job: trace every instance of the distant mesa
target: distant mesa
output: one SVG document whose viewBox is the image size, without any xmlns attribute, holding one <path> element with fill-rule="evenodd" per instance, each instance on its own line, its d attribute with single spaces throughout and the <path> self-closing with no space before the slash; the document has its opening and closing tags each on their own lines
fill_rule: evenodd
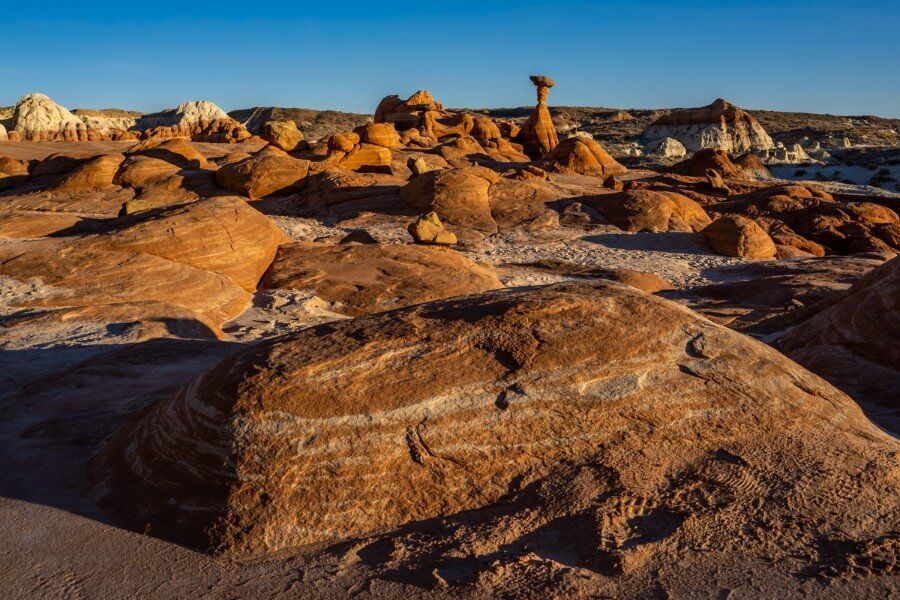
<svg viewBox="0 0 900 600">
<path fill-rule="evenodd" d="M 756 119 L 749 113 L 722 99 L 718 99 L 709 105 L 703 107 L 678 110 L 659 118 L 642 132 L 642 140 L 644 144 L 650 144 L 666 138 L 672 138 L 683 144 L 688 151 L 695 152 L 705 148 L 719 148 L 733 154 L 738 154 L 750 151 L 760 151 L 774 148 L 773 140 Z"/>
</svg>

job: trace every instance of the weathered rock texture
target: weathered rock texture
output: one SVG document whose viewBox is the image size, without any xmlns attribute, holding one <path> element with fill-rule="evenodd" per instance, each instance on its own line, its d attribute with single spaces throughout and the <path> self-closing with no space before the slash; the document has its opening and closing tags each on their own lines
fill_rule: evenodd
<svg viewBox="0 0 900 600">
<path fill-rule="evenodd" d="M 635 189 L 613 194 L 608 194 L 582 198 L 583 202 L 601 213 L 604 217 L 623 230 L 636 232 L 640 231 L 657 232 L 675 231 L 696 232 L 707 226 L 712 221 L 700 205 L 686 196 L 675 192 Z"/>
<path fill-rule="evenodd" d="M 289 156 L 281 156 L 271 153 L 261 152 L 245 159 L 221 166 L 216 172 L 216 181 L 220 187 L 234 193 L 243 195 L 252 200 L 275 194 L 289 194 L 299 191 L 305 186 L 310 164 L 308 160 L 297 159 Z"/>
<path fill-rule="evenodd" d="M 559 143 L 546 157 L 544 164 L 548 170 L 564 173 L 574 173 L 599 177 L 605 177 L 627 173 L 627 169 L 613 158 L 593 139 L 580 136 L 574 136 Z"/>
<path fill-rule="evenodd" d="M 713 561 L 739 548 L 741 556 L 794 556 L 821 536 L 875 544 L 891 533 L 900 502 L 895 494 L 897 442 L 872 426 L 848 397 L 769 347 L 718 326 L 677 305 L 619 284 L 560 285 L 433 303 L 308 329 L 258 345 L 224 361 L 119 433 L 94 462 L 91 473 L 103 507 L 121 523 L 226 555 L 245 557 L 302 544 L 329 542 L 393 529 L 409 522 L 457 514 L 456 519 L 416 532 L 395 532 L 383 541 L 387 548 L 404 548 L 398 556 L 385 551 L 371 557 L 402 571 L 460 556 L 462 539 L 470 556 L 513 556 L 492 565 L 517 574 L 529 557 L 519 544 L 545 533 L 554 537 L 554 547 L 589 559 L 599 573 L 641 575 L 673 560 L 701 554 Z M 473 563 L 469 581 L 492 577 L 492 566 Z M 492 505 L 505 496 L 510 503 L 467 517 L 461 512 Z M 807 554 L 792 569 L 817 562 Z M 409 544 L 406 535 L 418 536 L 423 544 Z M 520 578 L 494 580 L 508 587 Z M 546 578 L 534 572 L 529 583 Z"/>
<path fill-rule="evenodd" d="M 30 300 L 27 307 L 46 307 L 93 308 L 102 312 L 101 306 L 123 315 L 122 305 L 127 305 L 127 313 L 137 320 L 145 316 L 143 302 L 173 305 L 199 315 L 196 319 L 212 328 L 240 313 L 249 303 L 250 295 L 225 277 L 208 271 L 141 252 L 108 250 L 99 248 L 86 248 L 65 239 L 0 245 L 0 274 L 23 281 L 36 278 L 55 289 L 51 295 Z"/>
<path fill-rule="evenodd" d="M 880 404 L 894 413 L 900 410 L 900 301 L 900 260 L 894 258 L 869 273 L 850 288 L 838 302 L 795 327 L 777 341 L 778 348 L 787 355 L 860 401 Z M 900 421 L 895 414 L 891 424 L 896 432 Z"/>
<path fill-rule="evenodd" d="M 273 222 L 239 198 L 224 196 L 160 210 L 153 214 L 123 219 L 120 227 L 105 233 L 86 237 L 81 243 L 89 247 L 145 253 L 222 275 L 246 290 L 253 291 L 274 257 L 278 245 L 288 239 Z"/>
<path fill-rule="evenodd" d="M 777 250 L 775 244 L 766 232 L 752 220 L 738 215 L 727 215 L 717 219 L 702 230 L 702 234 L 713 251 L 721 255 L 756 259 L 773 258 Z"/>
<path fill-rule="evenodd" d="M 259 134 L 261 138 L 281 149 L 290 152 L 305 147 L 303 135 L 297 127 L 296 123 L 291 120 L 280 120 L 278 121 L 267 121 L 262 124 L 259 129 Z"/>
<path fill-rule="evenodd" d="M 35 93 L 24 96 L 16 105 L 10 123 L 10 130 L 17 132 L 22 140 L 31 141 L 94 141 L 108 139 L 126 139 L 133 136 L 126 135 L 123 131 L 95 126 L 83 120 L 44 94 Z"/>
<path fill-rule="evenodd" d="M 170 109 L 156 113 L 143 115 L 136 123 L 135 128 L 140 130 L 143 138 L 185 138 L 200 142 L 234 143 L 248 139 L 251 135 L 244 126 L 232 118 L 214 103 L 205 101 L 184 102 L 174 109 Z"/>
<path fill-rule="evenodd" d="M 478 293 L 503 287 L 491 268 L 478 265 L 453 250 L 435 247 L 393 244 L 344 244 L 334 245 L 301 242 L 281 246 L 275 259 L 262 282 L 264 288 L 314 289 L 317 296 L 335 304 L 333 311 L 353 316 L 374 313 L 438 299 Z"/>
<path fill-rule="evenodd" d="M 647 144 L 666 138 L 674 138 L 683 144 L 688 151 L 694 152 L 706 148 L 718 148 L 734 154 L 741 153 L 751 150 L 766 150 L 774 147 L 772 139 L 759 123 L 752 115 L 722 99 L 718 99 L 706 107 L 679 110 L 659 118 L 650 125 L 642 134 L 643 141 Z"/>
<path fill-rule="evenodd" d="M 521 128 L 515 140 L 523 145 L 525 153 L 534 159 L 539 159 L 552 151 L 558 145 L 558 137 L 547 104 L 548 90 L 556 84 L 550 77 L 539 76 L 530 76 L 537 89 L 537 104 L 533 113 Z"/>
</svg>

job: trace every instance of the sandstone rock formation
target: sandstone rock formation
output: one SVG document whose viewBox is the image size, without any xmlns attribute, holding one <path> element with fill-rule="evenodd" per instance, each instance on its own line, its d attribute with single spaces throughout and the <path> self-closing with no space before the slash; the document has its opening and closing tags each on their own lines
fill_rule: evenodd
<svg viewBox="0 0 900 600">
<path fill-rule="evenodd" d="M 676 192 L 633 189 L 614 194 L 608 194 L 583 198 L 583 202 L 601 213 L 604 217 L 623 230 L 635 232 L 641 231 L 656 232 L 676 231 L 691 232 L 699 232 L 711 222 L 709 217 L 701 206 L 689 198 Z"/>
<path fill-rule="evenodd" d="M 84 247 L 144 253 L 212 272 L 227 278 L 245 290 L 253 291 L 274 257 L 278 245 L 286 240 L 286 236 L 268 218 L 251 207 L 240 198 L 224 196 L 159 210 L 155 214 L 117 220 L 117 228 L 104 233 L 87 237 L 80 243 Z"/>
<path fill-rule="evenodd" d="M 873 270 L 852 286 L 839 301 L 793 328 L 778 340 L 777 347 L 788 356 L 862 402 L 879 404 L 895 414 L 887 419 L 893 430 L 900 430 L 898 385 L 900 385 L 900 345 L 896 344 L 900 336 L 900 261 L 895 258 Z"/>
<path fill-rule="evenodd" d="M 395 95 L 388 96 L 381 100 L 375 111 L 374 118 L 375 123 L 393 123 L 398 130 L 405 130 L 420 127 L 424 113 L 433 111 L 440 113 L 444 112 L 444 106 L 436 101 L 429 92 L 420 89 L 404 101 Z"/>
<path fill-rule="evenodd" d="M 783 185 L 763 188 L 726 202 L 717 203 L 709 209 L 721 214 L 739 214 L 763 223 L 766 228 L 782 238 L 779 242 L 813 254 L 826 253 L 846 254 L 861 252 L 899 252 L 900 237 L 894 232 L 900 232 L 900 217 L 889 207 L 869 202 L 838 201 L 830 194 L 816 187 L 795 185 Z"/>
<path fill-rule="evenodd" d="M 596 141 L 590 138 L 579 136 L 575 136 L 564 140 L 560 143 L 546 156 L 543 164 L 549 170 L 564 173 L 575 173 L 600 177 L 607 177 L 626 173 L 627 169 L 610 156 Z"/>
<path fill-rule="evenodd" d="M 135 128 L 140 130 L 143 138 L 184 138 L 200 142 L 234 143 L 249 139 L 251 135 L 244 126 L 232 118 L 214 103 L 203 100 L 182 103 L 177 108 L 165 110 L 157 113 L 143 115 L 136 123 Z"/>
<path fill-rule="evenodd" d="M 268 289 L 313 289 L 318 297 L 333 304 L 333 311 L 351 316 L 370 314 L 437 299 L 476 293 L 503 287 L 491 268 L 477 265 L 457 252 L 445 248 L 395 244 L 330 244 L 300 242 L 281 246 L 261 285 Z"/>
<path fill-rule="evenodd" d="M 399 193 L 409 206 L 421 212 L 435 212 L 442 222 L 461 227 L 492 233 L 497 231 L 497 225 L 491 214 L 489 195 L 491 185 L 500 181 L 499 175 L 487 168 L 475 166 L 449 170 L 431 171 L 413 178 Z"/>
<path fill-rule="evenodd" d="M 666 170 L 678 174 L 699 177 L 704 177 L 708 170 L 714 170 L 725 177 L 740 177 L 743 173 L 743 169 L 734 163 L 726 151 L 716 148 L 707 148 L 697 152 L 690 157 L 674 165 Z"/>
<path fill-rule="evenodd" d="M 250 295 L 225 277 L 208 271 L 141 252 L 108 250 L 81 246 L 63 238 L 59 239 L 12 243 L 0 246 L 0 274 L 23 282 L 36 278 L 55 289 L 51 295 L 32 299 L 26 305 L 30 307 L 90 308 L 100 310 L 118 311 L 119 319 L 126 313 L 136 320 L 146 316 L 144 302 L 173 305 L 196 314 L 202 323 L 215 327 L 240 313 L 249 303 Z"/>
<path fill-rule="evenodd" d="M 752 115 L 722 99 L 718 99 L 709 105 L 704 107 L 675 111 L 656 120 L 641 134 L 645 144 L 668 137 L 676 139 L 683 144 L 688 151 L 695 152 L 705 148 L 718 148 L 730 153 L 737 154 L 752 150 L 766 150 L 774 147 L 773 141 L 756 119 Z"/>
<path fill-rule="evenodd" d="M 522 127 L 515 140 L 523 145 L 525 153 L 534 159 L 539 159 L 552 151 L 558 144 L 557 134 L 547 104 L 547 98 L 550 88 L 556 84 L 551 78 L 543 76 L 530 76 L 537 89 L 537 104 L 533 113 Z"/>
<path fill-rule="evenodd" d="M 401 575 L 464 563 L 468 578 L 516 596 L 519 582 L 550 584 L 562 572 L 524 574 L 534 540 L 550 534 L 555 549 L 586 557 L 595 573 L 644 578 L 677 556 L 680 564 L 699 553 L 718 564 L 723 557 L 798 557 L 784 575 L 828 559 L 801 554 L 820 538 L 877 542 L 890 534 L 895 512 L 896 441 L 871 426 L 851 399 L 769 347 L 714 324 L 677 305 L 616 283 L 589 285 L 557 285 L 432 303 L 307 329 L 257 345 L 225 361 L 124 428 L 93 462 L 90 474 L 105 511 L 126 526 L 236 558 L 385 532 L 355 547 L 380 550 L 364 554 Z M 391 531 L 407 523 L 435 519 L 427 528 Z M 612 581 L 588 576 L 583 585 Z"/>
<path fill-rule="evenodd" d="M 138 155 L 151 157 L 166 161 L 181 168 L 188 168 L 195 169 L 209 166 L 208 162 L 201 152 L 187 140 L 182 138 L 168 139 L 156 137 L 146 139 L 129 148 L 126 152 L 127 157 Z"/>
<path fill-rule="evenodd" d="M 96 156 L 88 160 L 78 166 L 61 180 L 55 188 L 57 192 L 72 194 L 87 192 L 112 186 L 117 172 L 124 159 L 124 155 L 116 154 Z"/>
<path fill-rule="evenodd" d="M 687 151 L 684 145 L 676 139 L 669 137 L 664 137 L 649 142 L 645 148 L 646 153 L 668 158 L 675 157 L 675 158 L 684 157 Z"/>
<path fill-rule="evenodd" d="M 85 141 L 92 138 L 87 126 L 82 120 L 44 94 L 34 93 L 22 97 L 16 105 L 11 122 L 11 129 L 17 131 L 23 140 L 30 141 Z M 99 132 L 94 132 L 94 139 L 99 139 Z"/>
<path fill-rule="evenodd" d="M 776 255 L 777 250 L 775 244 L 765 231 L 751 219 L 737 215 L 727 215 L 717 219 L 702 230 L 702 234 L 713 251 L 721 255 L 755 259 L 772 258 Z"/>
<path fill-rule="evenodd" d="M 309 169 L 309 161 L 260 151 L 257 154 L 236 162 L 223 165 L 216 172 L 216 181 L 220 187 L 253 200 L 276 194 L 284 195 L 299 191 L 305 184 Z"/>
<path fill-rule="evenodd" d="M 0 190 L 18 185 L 25 181 L 29 178 L 29 164 L 25 161 L 18 160 L 10 156 L 0 153 Z"/>
<path fill-rule="evenodd" d="M 451 246 L 457 243 L 457 238 L 453 233 L 446 230 L 435 212 L 429 212 L 420 216 L 408 226 L 408 231 L 416 243 L 430 245 L 436 245 Z"/>
<path fill-rule="evenodd" d="M 291 120 L 280 120 L 278 121 L 267 121 L 262 124 L 259 129 L 259 134 L 262 139 L 285 151 L 289 152 L 300 149 L 304 149 L 305 145 L 303 135 L 297 127 L 295 122 Z"/>
</svg>

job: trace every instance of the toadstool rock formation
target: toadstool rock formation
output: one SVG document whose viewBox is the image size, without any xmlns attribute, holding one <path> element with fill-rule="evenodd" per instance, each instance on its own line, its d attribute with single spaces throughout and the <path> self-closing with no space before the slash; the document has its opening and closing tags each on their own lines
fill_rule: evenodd
<svg viewBox="0 0 900 600">
<path fill-rule="evenodd" d="M 522 144 L 527 155 L 534 159 L 540 159 L 554 149 L 559 144 L 555 128 L 547 106 L 547 100 L 549 89 L 555 85 L 554 80 L 548 77 L 532 75 L 531 80 L 536 87 L 537 95 L 537 104 L 533 113 L 521 128 L 515 140 Z"/>
</svg>

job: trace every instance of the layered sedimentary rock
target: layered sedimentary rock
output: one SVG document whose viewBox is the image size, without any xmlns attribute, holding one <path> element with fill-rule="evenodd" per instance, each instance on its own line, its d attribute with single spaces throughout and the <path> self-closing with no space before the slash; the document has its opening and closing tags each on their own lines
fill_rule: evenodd
<svg viewBox="0 0 900 600">
<path fill-rule="evenodd" d="M 203 321 L 216 326 L 240 313 L 249 303 L 250 295 L 227 278 L 205 270 L 142 252 L 112 250 L 73 244 L 68 238 L 6 244 L 0 247 L 0 274 L 23 281 L 38 279 L 53 290 L 49 295 L 28 300 L 28 307 L 90 308 L 102 311 L 101 306 L 115 312 L 120 305 L 129 305 L 128 313 L 135 319 L 142 318 L 141 302 L 152 302 L 174 305 L 201 315 Z"/>
<path fill-rule="evenodd" d="M 494 171 L 483 167 L 465 167 L 465 168 L 427 172 L 412 179 L 399 193 L 409 206 L 421 212 L 435 212 L 443 222 L 460 227 L 468 228 L 490 233 L 497 232 L 497 225 L 491 214 L 489 192 L 492 184 L 499 182 L 500 178 Z"/>
<path fill-rule="evenodd" d="M 656 120 L 641 134 L 645 144 L 649 144 L 665 138 L 674 138 L 683 144 L 688 151 L 695 152 L 705 148 L 718 148 L 730 153 L 737 154 L 752 150 L 766 150 L 774 147 L 772 139 L 756 119 L 752 115 L 722 99 L 717 99 L 708 106 L 675 111 Z"/>
<path fill-rule="evenodd" d="M 301 190 L 305 184 L 309 168 L 309 161 L 265 152 L 261 152 L 242 160 L 221 166 L 216 172 L 216 180 L 219 186 L 234 193 L 243 195 L 252 200 L 275 194 L 288 194 Z"/>
<path fill-rule="evenodd" d="M 796 326 L 778 340 L 777 347 L 788 356 L 860 401 L 880 404 L 895 413 L 900 407 L 900 346 L 897 342 L 900 337 L 900 261 L 895 258 L 873 270 L 853 285 L 837 303 Z M 895 431 L 900 423 L 895 414 L 890 424 Z"/>
<path fill-rule="evenodd" d="M 579 136 L 574 136 L 561 142 L 546 156 L 544 164 L 548 170 L 564 173 L 575 173 L 599 177 L 605 177 L 627 173 L 627 169 L 608 154 L 599 143 L 590 138 Z"/>
<path fill-rule="evenodd" d="M 8 129 L 17 132 L 21 139 L 28 141 L 77 141 L 98 140 L 104 137 L 100 129 L 93 128 L 64 107 L 58 104 L 44 94 L 35 93 L 26 95 L 19 100 L 15 107 Z"/>
<path fill-rule="evenodd" d="M 712 221 L 702 207 L 693 200 L 676 192 L 636 189 L 622 192 L 583 198 L 584 203 L 589 205 L 618 227 L 624 230 L 636 232 L 640 231 L 657 232 L 675 231 L 694 232 L 700 231 Z"/>
<path fill-rule="evenodd" d="M 184 102 L 174 109 L 170 109 L 157 113 L 143 115 L 136 123 L 135 128 L 140 130 L 143 138 L 185 138 L 201 142 L 233 143 L 248 139 L 251 135 L 244 126 L 232 118 L 220 108 L 210 101 L 200 101 Z"/>
<path fill-rule="evenodd" d="M 713 251 L 721 255 L 755 259 L 772 258 L 776 255 L 777 249 L 774 243 L 767 233 L 757 224 L 753 220 L 737 215 L 727 215 L 717 219 L 702 230 L 702 234 Z"/>
<path fill-rule="evenodd" d="M 303 134 L 297 127 L 296 123 L 291 120 L 270 120 L 263 123 L 259 129 L 259 134 L 261 138 L 281 149 L 288 152 L 304 148 L 306 146 Z"/>
<path fill-rule="evenodd" d="M 453 250 L 443 248 L 393 244 L 341 244 L 301 243 L 282 245 L 262 282 L 263 288 L 313 289 L 318 297 L 334 304 L 333 311 L 353 316 L 375 313 L 433 300 L 482 292 L 503 287 L 491 268 L 478 265 Z"/>
<path fill-rule="evenodd" d="M 404 552 L 372 555 L 402 571 L 460 555 L 459 539 L 480 557 L 512 554 L 508 569 L 527 557 L 517 543 L 549 532 L 560 550 L 591 549 L 591 564 L 598 572 L 639 574 L 700 548 L 713 559 L 733 548 L 743 556 L 774 548 L 791 556 L 823 534 L 832 539 L 878 540 L 893 526 L 883 515 L 897 513 L 895 441 L 872 426 L 849 398 L 771 348 L 716 325 L 681 307 L 617 283 L 589 285 L 559 285 L 437 302 L 307 329 L 253 347 L 228 359 L 123 429 L 94 461 L 90 473 L 104 509 L 123 525 L 235 557 L 246 557 L 303 544 L 329 542 L 391 530 L 406 523 L 462 513 L 508 499 L 501 512 L 472 513 L 454 523 L 438 521 L 424 531 L 392 533 L 383 543 Z M 473 562 L 473 576 L 490 577 L 490 567 Z M 406 544 L 406 534 L 429 539 L 427 544 Z M 828 493 L 843 480 L 842 494 Z M 840 447 L 839 461 L 828 450 Z"/>
<path fill-rule="evenodd" d="M 835 200 L 831 194 L 813 186 L 785 185 L 763 188 L 735 199 L 715 204 L 709 209 L 721 214 L 739 214 L 756 220 L 766 229 L 781 238 L 778 242 L 814 254 L 825 253 L 848 254 L 860 252 L 900 252 L 900 217 L 889 207 L 869 202 L 847 202 Z"/>
<path fill-rule="evenodd" d="M 531 76 L 532 81 L 536 87 L 537 95 L 537 104 L 533 113 L 521 128 L 515 140 L 522 144 L 527 155 L 534 159 L 539 159 L 552 151 L 558 145 L 558 137 L 547 104 L 547 98 L 550 88 L 556 84 L 551 78 L 543 76 Z"/>
<path fill-rule="evenodd" d="M 253 291 L 261 277 L 272 261 L 279 244 L 287 239 L 275 224 L 240 198 L 224 196 L 163 209 L 151 215 L 123 219 L 118 227 L 105 233 L 86 237 L 80 245 L 95 248 L 144 253 L 219 274 L 246 290 Z"/>
</svg>

